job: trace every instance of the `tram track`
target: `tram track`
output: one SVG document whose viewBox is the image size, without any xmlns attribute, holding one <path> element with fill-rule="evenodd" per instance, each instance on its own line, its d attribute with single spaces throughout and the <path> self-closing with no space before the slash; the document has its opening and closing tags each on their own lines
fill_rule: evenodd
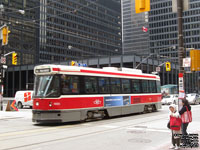
<svg viewBox="0 0 200 150">
<path fill-rule="evenodd" d="M 113 128 L 101 129 L 99 131 L 95 131 L 87 133 L 70 136 L 66 136 L 61 138 L 56 138 L 44 141 L 31 143 L 29 144 L 25 144 L 2 149 L 3 150 L 10 150 L 23 148 L 27 148 L 38 145 L 42 144 L 46 144 L 50 143 L 55 142 L 66 140 L 71 140 L 77 138 L 81 138 L 87 136 L 95 135 L 96 134 L 100 134 L 108 132 L 111 132 L 117 130 L 129 128 L 135 126 L 137 126 L 144 123 L 148 123 L 156 121 L 159 119 L 164 119 L 166 118 L 166 114 L 162 114 L 161 117 L 155 117 L 155 115 L 153 120 L 153 118 L 149 120 L 147 119 L 144 120 L 146 121 L 139 121 L 139 122 L 126 125 L 122 126 L 114 126 Z M 102 122 L 98 121 L 98 124 L 84 125 L 84 127 L 88 129 L 90 128 L 99 127 L 106 124 L 106 125 L 110 124 L 117 123 L 125 121 L 127 121 L 127 117 L 126 119 L 110 121 L 113 119 L 109 120 L 104 120 L 104 122 L 100 123 Z M 60 127 L 54 127 L 54 130 L 45 130 L 48 131 L 55 131 L 57 134 L 58 132 L 59 131 L 55 129 L 72 129 L 71 128 L 75 129 L 74 126 L 62 126 L 62 128 Z M 53 133 L 51 132 L 44 132 L 40 133 L 38 129 L 39 134 L 31 135 L 34 136 L 38 136 L 46 134 L 46 135 L 51 134 Z M 26 138 L 30 136 L 30 133 L 29 135 L 18 137 L 17 138 L 17 139 L 22 138 Z M 11 138 L 7 139 L 1 140 L 0 141 L 11 140 Z M 153 116 L 148 116 L 144 118 L 149 118 Z M 79 124 L 78 126 L 77 124 L 76 128 L 80 128 Z M 62 132 L 64 131 L 60 130 L 60 132 Z M 156 115 L 157 116 L 161 114 Z M 14 139 L 16 138 L 14 137 L 13 137 Z M 137 119 L 139 119 L 138 117 Z M 34 133 L 33 131 L 32 133 Z M 24 133 L 25 135 L 25 132 Z"/>
</svg>

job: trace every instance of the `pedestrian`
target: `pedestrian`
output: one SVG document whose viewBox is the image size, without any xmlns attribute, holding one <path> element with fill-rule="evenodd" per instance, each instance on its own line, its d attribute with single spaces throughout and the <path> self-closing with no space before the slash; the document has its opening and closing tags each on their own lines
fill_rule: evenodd
<svg viewBox="0 0 200 150">
<path fill-rule="evenodd" d="M 183 99 L 182 102 L 182 107 L 180 111 L 179 112 L 180 116 L 181 114 L 182 122 L 182 133 L 183 135 L 187 135 L 188 133 L 187 134 L 187 129 L 189 122 L 193 121 L 192 120 L 191 111 L 191 106 L 189 104 L 187 99 Z"/>
<path fill-rule="evenodd" d="M 169 113 L 170 123 L 170 127 L 172 135 L 172 146 L 170 146 L 170 149 L 173 149 L 178 150 L 180 146 L 180 141 L 181 141 L 180 137 L 181 131 L 181 121 L 180 122 L 178 126 L 178 129 L 177 127 L 175 128 L 172 127 L 172 119 L 175 118 L 175 119 L 177 118 L 178 120 L 178 117 L 180 121 L 181 119 L 180 120 L 180 116 L 177 110 L 176 111 L 176 106 L 175 104 L 171 104 L 169 107 L 170 112 Z"/>
</svg>

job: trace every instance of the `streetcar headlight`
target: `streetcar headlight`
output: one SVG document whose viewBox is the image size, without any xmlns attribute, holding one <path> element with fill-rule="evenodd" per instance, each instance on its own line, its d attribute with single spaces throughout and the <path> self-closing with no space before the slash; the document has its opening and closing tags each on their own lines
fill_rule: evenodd
<svg viewBox="0 0 200 150">
<path fill-rule="evenodd" d="M 39 106 L 39 102 L 36 102 L 36 106 Z"/>
<path fill-rule="evenodd" d="M 52 103 L 50 101 L 49 106 L 50 107 L 52 107 Z"/>
</svg>

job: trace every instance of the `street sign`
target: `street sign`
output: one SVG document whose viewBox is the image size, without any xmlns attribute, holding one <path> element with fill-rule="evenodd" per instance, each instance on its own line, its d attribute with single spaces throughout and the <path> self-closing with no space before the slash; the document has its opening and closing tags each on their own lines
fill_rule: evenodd
<svg viewBox="0 0 200 150">
<path fill-rule="evenodd" d="M 179 73 L 179 99 L 183 99 L 185 97 L 184 84 L 183 73 Z"/>
<path fill-rule="evenodd" d="M 183 73 L 179 73 L 179 91 L 184 91 L 184 87 L 183 82 L 184 84 L 183 79 Z"/>
<path fill-rule="evenodd" d="M 3 57 L 2 55 L 1 60 L 1 64 L 6 64 L 6 57 Z"/>
<path fill-rule="evenodd" d="M 190 67 L 191 65 L 191 58 L 183 58 L 183 67 Z"/>
<path fill-rule="evenodd" d="M 160 72 L 160 70 L 161 72 L 160 67 L 156 67 L 156 72 Z"/>
</svg>

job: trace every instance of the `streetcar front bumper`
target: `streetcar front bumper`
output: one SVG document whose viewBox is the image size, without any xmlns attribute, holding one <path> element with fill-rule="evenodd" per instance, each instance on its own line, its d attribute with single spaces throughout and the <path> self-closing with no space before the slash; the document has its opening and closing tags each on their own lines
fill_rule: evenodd
<svg viewBox="0 0 200 150">
<path fill-rule="evenodd" d="M 32 110 L 32 120 L 33 122 L 42 123 L 61 123 L 62 121 L 61 115 L 61 111 L 56 111 L 58 110 L 53 111 L 49 111 L 37 110 Z"/>
</svg>

